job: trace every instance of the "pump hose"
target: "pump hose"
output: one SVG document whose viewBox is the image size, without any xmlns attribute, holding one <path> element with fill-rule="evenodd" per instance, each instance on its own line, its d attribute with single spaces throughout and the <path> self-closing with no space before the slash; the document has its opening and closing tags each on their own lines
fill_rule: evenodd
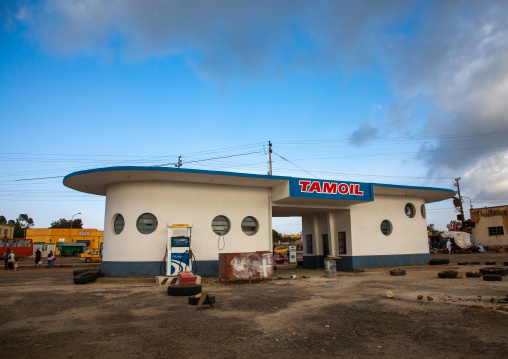
<svg viewBox="0 0 508 359">
<path fill-rule="evenodd" d="M 160 268 L 160 272 L 161 276 L 168 275 L 167 273 L 165 274 L 163 274 L 163 266 L 165 267 L 166 260 L 167 256 L 167 249 L 166 247 L 165 255 L 161 263 Z"/>
<path fill-rule="evenodd" d="M 192 256 L 193 260 L 192 265 L 192 271 L 195 276 L 197 272 L 197 265 L 196 258 L 193 252 L 191 251 Z"/>
</svg>

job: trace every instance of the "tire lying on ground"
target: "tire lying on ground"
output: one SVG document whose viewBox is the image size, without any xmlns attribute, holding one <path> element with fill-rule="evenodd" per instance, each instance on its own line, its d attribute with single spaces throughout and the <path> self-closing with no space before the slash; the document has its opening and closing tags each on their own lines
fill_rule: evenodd
<svg viewBox="0 0 508 359">
<path fill-rule="evenodd" d="M 405 270 L 395 269 L 397 270 L 392 270 L 390 271 L 390 275 L 395 276 L 402 276 L 406 275 L 406 271 Z"/>
<path fill-rule="evenodd" d="M 428 264 L 431 265 L 440 265 L 449 264 L 449 259 L 431 259 Z"/>
<path fill-rule="evenodd" d="M 508 262 L 504 262 L 503 264 L 504 266 L 508 266 Z"/>
<path fill-rule="evenodd" d="M 469 264 L 474 265 L 479 265 L 482 263 L 478 262 L 472 262 Z"/>
<path fill-rule="evenodd" d="M 188 304 L 193 305 L 197 305 L 199 301 L 201 298 L 201 296 L 189 296 L 188 299 Z M 215 303 L 215 295 L 211 294 L 208 294 L 209 297 L 212 303 Z"/>
<path fill-rule="evenodd" d="M 466 277 L 471 278 L 477 278 L 482 277 L 482 274 L 477 272 L 466 272 Z"/>
<path fill-rule="evenodd" d="M 481 268 L 480 271 L 483 275 L 495 275 L 506 276 L 508 273 L 508 269 L 504 268 L 497 268 L 493 267 L 495 268 Z"/>
<path fill-rule="evenodd" d="M 168 295 L 171 296 L 188 296 L 195 295 L 201 293 L 203 287 L 199 284 L 182 284 L 180 285 L 171 285 L 167 287 Z"/>
<path fill-rule="evenodd" d="M 74 284 L 83 284 L 90 283 L 94 281 L 101 276 L 101 271 L 100 269 L 96 269 L 94 270 L 90 270 L 84 271 L 78 274 L 73 277 Z"/>
<path fill-rule="evenodd" d="M 443 271 L 438 273 L 438 277 L 441 278 L 456 278 L 458 276 L 458 272 L 454 270 L 449 270 L 447 271 Z"/>
<path fill-rule="evenodd" d="M 460 261 L 459 263 L 458 261 L 458 265 L 469 265 L 469 262 L 464 262 Z"/>
<path fill-rule="evenodd" d="M 486 260 L 485 265 L 496 265 L 496 262 L 492 261 L 487 261 Z"/>
<path fill-rule="evenodd" d="M 73 272 L 73 276 L 76 276 L 81 273 L 88 271 L 93 271 L 98 270 L 94 268 L 90 268 L 88 269 L 84 269 L 74 270 Z"/>
<path fill-rule="evenodd" d="M 488 281 L 502 281 L 502 276 L 498 275 L 487 274 L 483 276 L 483 280 Z"/>
</svg>

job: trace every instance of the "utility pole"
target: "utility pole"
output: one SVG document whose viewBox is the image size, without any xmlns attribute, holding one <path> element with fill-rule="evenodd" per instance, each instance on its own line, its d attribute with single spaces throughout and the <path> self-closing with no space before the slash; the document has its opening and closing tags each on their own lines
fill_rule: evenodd
<svg viewBox="0 0 508 359">
<path fill-rule="evenodd" d="M 458 199 L 457 203 L 454 203 L 455 206 L 460 208 L 461 219 L 460 220 L 462 229 L 464 221 L 465 220 L 463 207 L 461 194 L 460 193 L 460 188 L 459 181 L 461 178 L 459 177 L 454 179 L 455 181 L 454 186 L 458 187 L 457 188 Z"/>
<path fill-rule="evenodd" d="M 270 165 L 269 173 L 270 177 L 272 174 L 272 162 L 271 158 L 272 150 L 272 145 L 270 141 L 269 142 L 269 167 Z"/>
<path fill-rule="evenodd" d="M 182 165 L 181 156 L 179 156 L 178 163 L 174 165 L 176 166 L 174 167 L 180 168 Z"/>
</svg>

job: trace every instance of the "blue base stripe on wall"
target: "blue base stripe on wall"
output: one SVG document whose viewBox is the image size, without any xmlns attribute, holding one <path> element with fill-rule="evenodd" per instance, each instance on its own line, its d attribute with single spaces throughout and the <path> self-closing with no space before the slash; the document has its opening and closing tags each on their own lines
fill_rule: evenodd
<svg viewBox="0 0 508 359">
<path fill-rule="evenodd" d="M 117 276 L 121 277 L 128 276 L 154 276 L 165 275 L 165 265 L 161 266 L 161 262 L 128 262 L 102 261 L 101 270 L 104 276 Z M 214 261 L 197 261 L 195 271 L 197 275 L 205 276 L 212 275 L 218 275 L 218 261 Z"/>
<path fill-rule="evenodd" d="M 338 270 L 348 270 L 362 268 L 387 267 L 392 266 L 426 264 L 430 259 L 430 254 L 426 253 L 421 254 L 411 254 L 389 255 L 367 256 L 343 256 L 339 259 L 336 260 Z M 314 256 L 303 256 L 303 267 L 311 269 L 316 268 L 324 268 L 324 256 L 320 255 Z"/>
</svg>

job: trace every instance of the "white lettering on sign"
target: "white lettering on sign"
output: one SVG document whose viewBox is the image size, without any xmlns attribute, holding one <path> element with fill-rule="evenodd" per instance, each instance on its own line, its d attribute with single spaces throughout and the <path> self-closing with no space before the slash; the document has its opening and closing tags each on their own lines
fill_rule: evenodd
<svg viewBox="0 0 508 359">
<path fill-rule="evenodd" d="M 363 196 L 364 192 L 360 190 L 360 184 L 350 184 L 342 183 L 324 182 L 314 181 L 300 180 L 299 184 L 301 188 L 301 192 L 308 193 L 338 194 L 345 195 L 356 195 Z"/>
<path fill-rule="evenodd" d="M 88 233 L 90 232 L 86 231 L 81 232 L 80 230 L 79 235 L 80 236 L 87 236 L 90 234 Z"/>
<path fill-rule="evenodd" d="M 65 238 L 59 238 L 59 242 L 65 242 Z"/>
</svg>

